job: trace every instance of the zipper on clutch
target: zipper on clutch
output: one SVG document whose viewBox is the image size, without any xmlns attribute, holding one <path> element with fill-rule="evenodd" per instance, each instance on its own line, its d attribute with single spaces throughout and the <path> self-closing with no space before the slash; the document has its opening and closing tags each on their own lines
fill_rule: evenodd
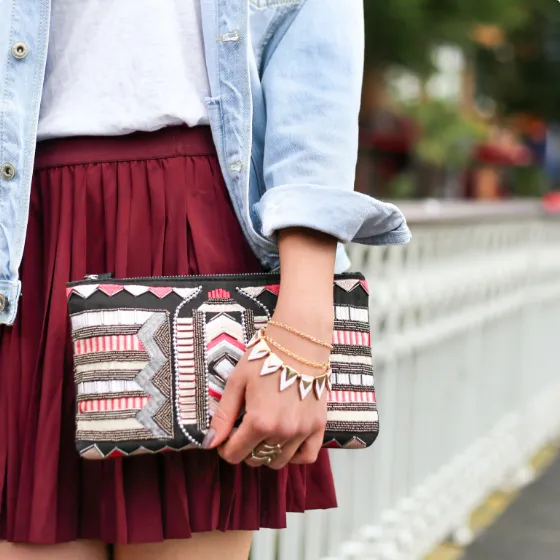
<svg viewBox="0 0 560 560">
<path fill-rule="evenodd" d="M 231 274 L 195 275 L 171 276 L 134 277 L 127 277 L 123 279 L 115 279 L 113 274 L 109 273 L 86 275 L 84 278 L 85 281 L 97 282 L 102 281 L 112 281 L 125 284 L 131 281 L 175 281 L 179 280 L 204 281 L 209 281 L 221 278 L 237 278 L 241 280 L 248 277 L 263 277 L 280 276 L 279 272 L 263 272 L 249 273 Z M 362 274 L 356 273 L 346 274 L 335 275 L 335 279 L 350 278 L 363 278 Z M 80 284 L 80 282 L 71 282 L 67 285 Z"/>
<path fill-rule="evenodd" d="M 210 279 L 218 277 L 234 277 L 257 276 L 265 276 L 279 274 L 274 272 L 266 273 L 268 272 L 257 272 L 259 273 L 221 274 L 206 275 L 162 276 L 138 277 L 127 277 L 123 279 L 115 279 L 116 281 L 125 280 L 123 281 L 134 280 L 163 280 L 186 279 L 202 279 L 206 278 Z M 112 273 L 105 273 L 101 274 L 84 275 L 84 280 L 95 281 L 114 280 L 114 277 Z"/>
<path fill-rule="evenodd" d="M 108 281 L 110 282 L 127 283 L 131 281 L 166 281 L 189 280 L 209 281 L 219 278 L 238 278 L 240 279 L 248 277 L 267 277 L 276 275 L 280 276 L 278 272 L 259 272 L 255 273 L 225 274 L 201 275 L 153 276 L 147 277 L 128 277 L 121 279 L 115 279 L 113 274 L 109 273 L 85 275 L 83 281 L 98 282 Z M 79 284 L 82 282 L 71 282 L 67 285 Z"/>
</svg>

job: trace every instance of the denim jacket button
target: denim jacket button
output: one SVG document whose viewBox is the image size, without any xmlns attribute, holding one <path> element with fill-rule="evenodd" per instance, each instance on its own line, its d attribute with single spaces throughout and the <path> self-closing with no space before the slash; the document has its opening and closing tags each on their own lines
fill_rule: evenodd
<svg viewBox="0 0 560 560">
<path fill-rule="evenodd" d="M 3 312 L 7 309 L 8 301 L 5 295 L 1 294 L 0 295 L 0 312 Z"/>
<path fill-rule="evenodd" d="M 17 59 L 23 59 L 28 56 L 29 50 L 29 49 L 27 45 L 23 42 L 16 42 L 12 47 L 12 55 Z"/>
<path fill-rule="evenodd" d="M 228 168 L 229 168 L 230 172 L 237 173 L 241 172 L 243 169 L 243 163 L 240 161 L 236 161 L 238 162 L 231 163 Z"/>
<path fill-rule="evenodd" d="M 225 34 L 217 38 L 218 42 L 236 42 L 240 40 L 241 38 L 241 34 L 237 31 L 234 31 L 226 33 Z"/>
<path fill-rule="evenodd" d="M 10 180 L 14 178 L 16 174 L 16 170 L 15 166 L 10 163 L 6 163 L 1 166 L 0 171 L 2 178 L 6 180 Z"/>
</svg>

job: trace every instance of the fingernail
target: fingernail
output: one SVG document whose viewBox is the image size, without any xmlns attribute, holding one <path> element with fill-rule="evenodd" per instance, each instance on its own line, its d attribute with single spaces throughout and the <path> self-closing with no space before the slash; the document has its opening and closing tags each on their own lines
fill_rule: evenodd
<svg viewBox="0 0 560 560">
<path fill-rule="evenodd" d="M 211 447 L 216 435 L 216 433 L 214 429 L 210 428 L 207 433 L 203 441 L 202 446 L 203 449 L 207 449 L 211 448 Z"/>
</svg>

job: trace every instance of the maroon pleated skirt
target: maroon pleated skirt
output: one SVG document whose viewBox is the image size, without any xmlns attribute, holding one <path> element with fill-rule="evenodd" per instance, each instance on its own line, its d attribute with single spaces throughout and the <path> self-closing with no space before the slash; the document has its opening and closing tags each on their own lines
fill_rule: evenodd
<svg viewBox="0 0 560 560">
<path fill-rule="evenodd" d="M 335 507 L 336 500 L 328 457 L 324 452 L 314 466 L 290 466 L 281 471 L 228 465 L 214 452 L 197 451 L 94 462 L 79 459 L 74 446 L 74 389 L 65 290 L 65 283 L 88 274 L 111 272 L 118 277 L 256 272 L 260 266 L 248 246 L 232 209 L 208 128 L 174 128 L 113 138 L 82 138 L 48 141 L 38 146 L 31 198 L 29 224 L 21 277 L 24 289 L 15 326 L 0 329 L 0 540 L 47 544 L 90 538 L 110 543 L 138 543 L 190 537 L 194 532 L 283 528 L 287 512 Z"/>
</svg>

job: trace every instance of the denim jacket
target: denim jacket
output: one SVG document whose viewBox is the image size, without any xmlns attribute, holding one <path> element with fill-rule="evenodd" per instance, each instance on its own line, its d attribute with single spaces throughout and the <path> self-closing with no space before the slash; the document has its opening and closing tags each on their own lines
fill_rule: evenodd
<svg viewBox="0 0 560 560">
<path fill-rule="evenodd" d="M 331 234 L 344 243 L 351 241 L 373 245 L 406 243 L 411 235 L 398 208 L 353 191 L 358 139 L 358 120 L 364 49 L 362 0 L 200 0 L 211 97 L 207 100 L 211 126 L 222 170 L 238 219 L 251 246 L 267 270 L 279 267 L 275 231 L 299 225 Z M 37 129 L 47 53 L 50 18 L 50 0 L 0 0 L 0 324 L 13 324 L 22 287 L 17 276 L 24 249 Z M 337 271 L 347 268 L 348 260 L 342 248 L 338 253 Z"/>
</svg>

